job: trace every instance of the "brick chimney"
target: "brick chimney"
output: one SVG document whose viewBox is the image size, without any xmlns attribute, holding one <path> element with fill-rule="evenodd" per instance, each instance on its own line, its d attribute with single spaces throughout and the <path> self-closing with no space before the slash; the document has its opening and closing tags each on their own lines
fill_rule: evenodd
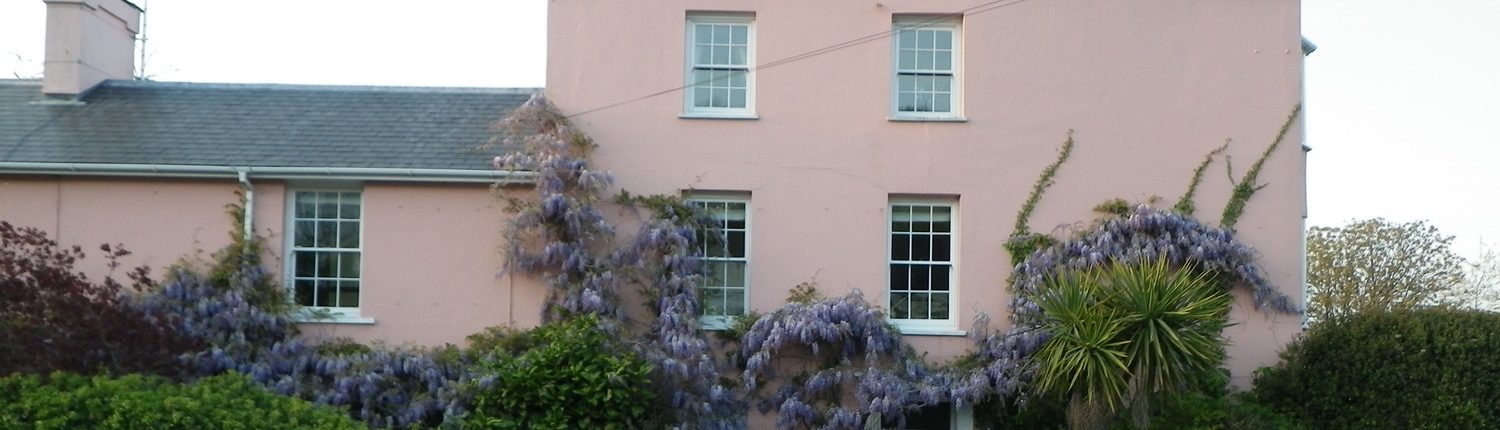
<svg viewBox="0 0 1500 430">
<path fill-rule="evenodd" d="M 43 0 L 47 5 L 47 13 L 43 87 L 43 92 L 49 96 L 65 98 L 75 98 L 106 79 L 131 79 L 134 73 L 135 37 L 139 30 L 142 9 L 125 0 Z"/>
</svg>

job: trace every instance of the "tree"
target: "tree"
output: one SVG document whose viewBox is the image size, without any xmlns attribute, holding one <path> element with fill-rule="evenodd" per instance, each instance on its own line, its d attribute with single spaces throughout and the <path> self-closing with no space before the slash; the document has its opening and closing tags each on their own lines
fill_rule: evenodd
<svg viewBox="0 0 1500 430">
<path fill-rule="evenodd" d="M 1452 291 L 1451 299 L 1465 308 L 1494 312 L 1500 312 L 1500 252 L 1493 248 L 1484 248 L 1477 257 L 1466 265 L 1465 276 L 1462 283 Z"/>
<path fill-rule="evenodd" d="M 1307 317 L 1313 321 L 1329 320 L 1367 311 L 1410 309 L 1451 305 L 1455 303 L 1452 292 L 1464 282 L 1467 261 L 1449 248 L 1454 237 L 1441 234 L 1439 230 L 1425 221 L 1396 223 L 1380 218 L 1355 221 L 1341 227 L 1312 227 L 1307 236 L 1308 304 Z"/>
<path fill-rule="evenodd" d="M 1174 394 L 1220 376 L 1216 368 L 1226 359 L 1222 334 L 1232 299 L 1222 284 L 1196 266 L 1174 267 L 1161 258 L 1152 261 L 1132 264 L 1115 261 L 1106 267 L 1053 277 L 1037 302 L 1044 312 L 1042 329 L 1053 335 L 1037 352 L 1035 384 L 1040 392 L 1063 395 L 1068 401 L 1067 416 L 1072 429 L 1108 429 L 1118 411 L 1129 408 L 1136 428 L 1149 428 L 1150 400 L 1156 394 Z"/>
</svg>

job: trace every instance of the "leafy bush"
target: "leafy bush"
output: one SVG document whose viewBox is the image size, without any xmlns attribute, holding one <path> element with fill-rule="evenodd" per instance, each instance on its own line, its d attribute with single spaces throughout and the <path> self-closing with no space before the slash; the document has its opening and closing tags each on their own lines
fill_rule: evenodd
<svg viewBox="0 0 1500 430">
<path fill-rule="evenodd" d="M 0 429 L 72 429 L 83 428 L 106 429 L 355 429 L 363 428 L 338 409 L 314 405 L 302 400 L 273 394 L 241 375 L 227 374 L 203 379 L 191 385 L 180 385 L 161 378 L 132 375 L 115 378 L 104 376 L 87 377 L 69 373 L 55 373 L 48 377 L 17 375 L 0 379 Z"/>
<path fill-rule="evenodd" d="M 198 346 L 193 340 L 174 331 L 171 318 L 143 312 L 133 307 L 123 285 L 110 277 L 95 283 L 73 266 L 86 256 L 79 246 L 62 247 L 39 229 L 18 227 L 0 220 L 0 376 L 15 373 L 48 373 L 54 371 L 89 372 L 104 371 L 114 373 L 147 372 L 169 375 L 177 374 L 177 356 Z M 129 253 L 117 246 L 103 245 L 102 249 L 111 269 L 119 268 L 117 259 Z M 143 268 L 129 272 L 133 288 L 142 289 L 151 284 Z"/>
<path fill-rule="evenodd" d="M 653 367 L 645 360 L 615 341 L 615 336 L 599 327 L 598 317 L 588 315 L 539 327 L 531 333 L 532 348 L 516 356 L 504 352 L 495 354 L 492 360 L 480 364 L 487 373 L 477 385 L 478 391 L 464 427 L 470 429 L 503 429 L 640 428 L 648 419 L 647 413 L 654 400 L 650 376 Z"/>
<path fill-rule="evenodd" d="M 1278 366 L 1260 370 L 1253 393 L 1259 402 L 1300 419 L 1310 427 L 1324 429 L 1423 429 L 1500 428 L 1500 337 L 1500 314 L 1469 311 L 1431 309 L 1427 310 L 1367 313 L 1317 325 L 1287 347 Z"/>
<path fill-rule="evenodd" d="M 1290 418 L 1254 401 L 1251 397 L 1243 393 L 1232 395 L 1223 392 L 1215 393 L 1192 392 L 1176 396 L 1162 396 L 1156 402 L 1151 414 L 1151 427 L 1165 429 L 1200 430 L 1299 430 L 1304 428 Z M 1124 426 L 1116 426 L 1123 429 L 1130 427 Z"/>
</svg>

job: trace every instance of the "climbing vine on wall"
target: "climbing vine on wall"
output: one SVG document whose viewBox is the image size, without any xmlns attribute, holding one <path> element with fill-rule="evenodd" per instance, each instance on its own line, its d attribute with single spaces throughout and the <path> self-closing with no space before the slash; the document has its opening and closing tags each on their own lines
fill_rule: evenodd
<svg viewBox="0 0 1500 430">
<path fill-rule="evenodd" d="M 607 330 L 628 336 L 618 290 L 628 282 L 641 286 L 656 317 L 638 343 L 641 353 L 654 363 L 653 377 L 666 410 L 675 415 L 673 421 L 684 428 L 727 429 L 743 427 L 742 408 L 732 390 L 720 382 L 719 371 L 707 341 L 698 328 L 699 301 L 696 293 L 703 275 L 696 253 L 700 233 L 707 231 L 706 215 L 674 198 L 660 196 L 634 199 L 623 193 L 616 201 L 622 203 L 642 203 L 652 211 L 629 244 L 614 246 L 615 230 L 597 207 L 612 182 L 610 173 L 592 168 L 588 157 L 595 145 L 539 94 L 505 118 L 498 127 L 508 136 L 505 144 L 518 150 L 494 159 L 496 169 L 534 172 L 535 195 L 531 199 L 511 198 L 511 208 L 516 215 L 506 230 L 506 270 L 541 274 L 549 287 L 544 320 L 564 319 L 583 314 L 597 314 Z"/>
<path fill-rule="evenodd" d="M 612 180 L 607 172 L 592 168 L 587 157 L 595 145 L 538 95 L 501 123 L 515 152 L 495 159 L 496 168 L 534 172 L 535 196 L 511 200 L 515 216 L 506 232 L 506 270 L 541 275 L 549 288 L 544 319 L 554 320 L 595 313 L 621 336 L 632 336 L 620 304 L 619 287 L 639 285 L 655 318 L 638 336 L 641 352 L 657 366 L 652 375 L 675 423 L 684 428 L 743 428 L 744 396 L 763 412 L 776 411 L 779 428 L 844 428 L 902 426 L 906 412 L 947 402 L 960 405 L 1023 399 L 1032 368 L 1027 361 L 1050 336 L 1034 323 L 1040 310 L 1031 298 L 1046 277 L 1067 271 L 1096 268 L 1110 261 L 1130 263 L 1162 258 L 1175 264 L 1191 262 L 1225 281 L 1250 288 L 1260 309 L 1296 313 L 1298 308 L 1273 288 L 1255 262 L 1254 250 L 1235 240 L 1230 230 L 1202 225 L 1185 214 L 1117 202 L 1107 216 L 1076 236 L 1061 239 L 1031 232 L 1027 220 L 1075 146 L 1071 130 L 1055 161 L 1045 168 L 1019 212 L 1012 237 L 1005 244 L 1014 264 L 1011 327 L 1003 332 L 990 331 L 987 317 L 980 315 L 970 333 L 976 349 L 960 361 L 938 367 L 925 362 L 887 321 L 884 310 L 867 302 L 858 289 L 842 297 L 815 300 L 816 294 L 753 318 L 738 338 L 737 375 L 712 358 L 710 347 L 699 328 L 697 288 L 703 279 L 697 244 L 714 238 L 711 219 L 675 197 L 619 195 L 614 202 L 649 209 L 633 239 L 622 245 L 614 244 L 615 231 L 597 208 Z M 1178 205 L 1192 210 L 1192 198 L 1203 171 L 1223 147 L 1207 155 Z M 1254 184 L 1262 163 L 1281 141 L 1290 125 L 1290 118 L 1275 142 L 1237 185 Z M 1229 202 L 1242 207 L 1249 194 Z"/>
</svg>

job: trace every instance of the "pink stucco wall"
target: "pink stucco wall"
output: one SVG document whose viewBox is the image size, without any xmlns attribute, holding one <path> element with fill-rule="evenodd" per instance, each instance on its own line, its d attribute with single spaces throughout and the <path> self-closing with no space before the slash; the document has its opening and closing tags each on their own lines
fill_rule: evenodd
<svg viewBox="0 0 1500 430">
<path fill-rule="evenodd" d="M 363 191 L 364 217 L 364 253 L 361 316 L 374 319 L 374 324 L 303 324 L 304 334 L 316 338 L 343 336 L 366 342 L 427 345 L 462 344 L 465 336 L 494 325 L 534 326 L 538 322 L 543 289 L 533 278 L 499 276 L 501 261 L 499 246 L 505 218 L 502 205 L 483 184 L 425 186 L 371 183 L 352 187 Z M 238 183 L 232 180 L 149 180 L 110 178 L 0 177 L 0 220 L 41 229 L 64 245 L 80 245 L 93 256 L 78 267 L 96 280 L 108 273 L 96 247 L 102 243 L 121 243 L 134 253 L 122 261 L 124 267 L 147 266 L 158 276 L 166 266 L 195 255 L 203 258 L 229 243 L 230 221 L 223 208 L 237 200 Z M 255 183 L 255 230 L 266 239 L 268 270 L 282 280 L 287 185 L 277 180 Z"/>
<path fill-rule="evenodd" d="M 634 193 L 669 193 L 687 189 L 738 191 L 751 193 L 751 307 L 764 311 L 781 305 L 790 286 L 814 279 L 828 295 L 859 288 L 872 300 L 882 302 L 886 281 L 886 207 L 892 195 L 956 196 L 960 231 L 957 254 L 959 329 L 980 312 L 1006 320 L 1008 257 L 1000 246 L 1011 232 L 1016 213 L 1041 169 L 1054 159 L 1068 129 L 1074 130 L 1078 146 L 1033 215 L 1032 228 L 1045 232 L 1093 218 L 1090 209 L 1110 197 L 1142 202 L 1158 195 L 1170 204 L 1183 192 L 1198 161 L 1227 138 L 1235 140 L 1228 150 L 1240 174 L 1264 149 L 1302 94 L 1298 0 L 1118 2 L 1077 0 L 1023 1 L 970 13 L 962 19 L 964 122 L 889 122 L 890 40 L 879 38 L 755 72 L 756 120 L 682 119 L 681 92 L 644 96 L 683 86 L 684 19 L 689 11 L 752 13 L 756 27 L 755 56 L 761 65 L 891 29 L 893 14 L 952 13 L 975 3 L 955 0 L 890 0 L 878 2 L 774 2 L 739 0 L 665 0 L 646 2 L 555 0 L 549 10 L 548 96 L 566 113 L 581 113 L 573 120 L 599 143 L 596 162 L 616 173 L 618 186 Z M 1299 125 L 1266 165 L 1260 177 L 1268 186 L 1255 195 L 1239 225 L 1240 238 L 1257 248 L 1274 284 L 1297 300 L 1301 295 L 1305 164 Z M 1244 386 L 1254 368 L 1274 363 L 1276 351 L 1300 330 L 1300 317 L 1259 313 L 1241 296 L 1233 316 L 1242 323 L 1230 329 L 1230 365 L 1237 385 Z M 1231 190 L 1221 160 L 1206 174 L 1197 200 L 1201 217 L 1215 222 Z M 910 337 L 911 342 L 937 360 L 965 352 L 969 341 L 956 337 Z"/>
<path fill-rule="evenodd" d="M 382 341 L 393 344 L 410 343 L 425 345 L 463 344 L 464 337 L 489 326 L 504 325 L 527 327 L 538 324 L 544 290 L 531 277 L 502 275 L 500 247 L 505 219 L 504 203 L 493 197 L 485 185 L 366 185 L 363 195 L 365 215 L 363 276 L 361 316 L 375 319 L 374 325 L 303 324 L 304 332 L 316 336 L 326 335 L 347 336 L 362 341 Z"/>
<path fill-rule="evenodd" d="M 237 183 L 233 181 L 183 181 L 179 180 L 125 181 L 106 179 L 67 179 L 32 177 L 0 177 L 0 219 L 16 225 L 40 228 L 63 245 L 80 245 L 89 257 L 78 268 L 95 280 L 109 274 L 98 247 L 101 243 L 122 244 L 133 254 L 121 260 L 122 267 L 149 266 L 154 275 L 160 275 L 165 267 L 201 252 L 203 257 L 229 243 L 230 220 L 225 211 L 225 205 L 236 202 Z"/>
</svg>

